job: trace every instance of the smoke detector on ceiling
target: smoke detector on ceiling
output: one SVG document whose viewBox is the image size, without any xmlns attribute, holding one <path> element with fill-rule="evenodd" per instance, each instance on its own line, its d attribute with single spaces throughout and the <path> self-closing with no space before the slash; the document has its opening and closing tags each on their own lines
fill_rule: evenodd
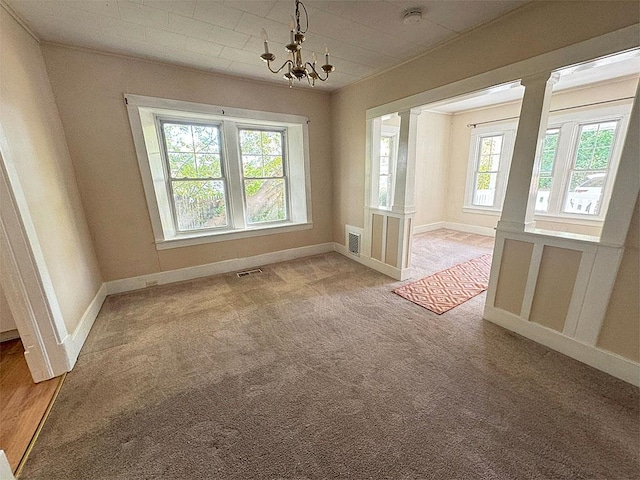
<svg viewBox="0 0 640 480">
<path fill-rule="evenodd" d="M 402 16 L 402 20 L 403 24 L 412 24 L 419 23 L 422 18 L 422 8 L 412 8 L 405 11 Z"/>
</svg>

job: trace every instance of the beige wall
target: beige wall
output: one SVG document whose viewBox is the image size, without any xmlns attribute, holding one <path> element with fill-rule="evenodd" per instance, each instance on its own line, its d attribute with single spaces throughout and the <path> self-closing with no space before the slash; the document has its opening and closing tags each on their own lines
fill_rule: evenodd
<svg viewBox="0 0 640 480">
<path fill-rule="evenodd" d="M 139 60 L 44 44 L 43 52 L 69 145 L 101 270 L 106 281 L 305 246 L 332 241 L 331 221 L 332 199 L 330 109 L 329 94 L 300 88 L 264 84 Z M 217 105 L 307 116 L 310 122 L 309 126 L 313 229 L 303 231 L 156 251 L 155 244 L 123 96 L 127 93 Z"/>
<path fill-rule="evenodd" d="M 0 333 L 15 330 L 16 326 L 14 318 L 7 301 L 4 291 L 0 285 Z"/>
<path fill-rule="evenodd" d="M 598 340 L 599 347 L 635 361 L 640 361 L 640 197 L 636 204 L 634 214 L 628 234 L 625 246 L 625 250 L 605 319 Z"/>
<path fill-rule="evenodd" d="M 4 9 L 0 7 L 0 124 L 9 149 L 2 156 L 15 167 L 27 205 L 65 323 L 70 333 L 74 330 L 102 283 L 83 209 L 58 112 L 39 45 Z"/>
<path fill-rule="evenodd" d="M 333 235 L 336 242 L 344 243 L 344 224 L 363 227 L 364 168 L 365 152 L 365 112 L 369 108 L 403 98 L 523 60 L 638 23 L 640 14 L 636 1 L 607 2 L 605 9 L 602 2 L 551 1 L 547 2 L 534 2 L 502 19 L 475 30 L 456 41 L 449 43 L 399 67 L 341 89 L 332 96 L 332 114 L 341 121 L 333 123 L 334 219 Z"/>
<path fill-rule="evenodd" d="M 445 221 L 445 212 L 449 155 L 450 129 L 452 116 L 424 111 L 417 118 L 416 165 L 416 209 L 415 226 L 427 225 Z"/>
</svg>

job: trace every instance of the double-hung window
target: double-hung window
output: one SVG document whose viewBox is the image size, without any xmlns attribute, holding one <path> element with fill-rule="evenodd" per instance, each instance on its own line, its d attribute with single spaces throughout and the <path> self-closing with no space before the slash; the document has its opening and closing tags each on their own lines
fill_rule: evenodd
<svg viewBox="0 0 640 480">
<path fill-rule="evenodd" d="M 564 201 L 563 212 L 577 214 L 599 216 L 605 186 L 611 165 L 611 161 L 615 137 L 619 127 L 620 120 L 617 120 L 579 125 L 574 154 L 572 155 Z"/>
<path fill-rule="evenodd" d="M 156 243 L 159 249 L 310 228 L 311 223 L 307 137 L 307 119 L 303 117 L 252 111 L 128 95 L 125 96 Z"/>
<path fill-rule="evenodd" d="M 392 209 L 393 205 L 394 188 L 397 162 L 399 127 L 392 125 L 382 125 L 377 128 L 373 135 L 374 149 L 373 157 L 377 160 L 373 162 L 372 175 L 371 205 L 377 208 L 388 210 Z"/>
<path fill-rule="evenodd" d="M 479 127 L 471 134 L 470 154 L 465 203 L 465 208 L 476 210 L 499 211 L 502 205 L 512 151 L 515 128 L 514 123 L 498 128 Z"/>
</svg>

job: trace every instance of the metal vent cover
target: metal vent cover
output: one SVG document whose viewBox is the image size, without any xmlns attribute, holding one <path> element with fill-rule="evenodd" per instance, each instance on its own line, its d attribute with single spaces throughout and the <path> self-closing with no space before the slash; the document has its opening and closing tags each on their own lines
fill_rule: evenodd
<svg viewBox="0 0 640 480">
<path fill-rule="evenodd" d="M 256 268 L 258 269 L 254 269 L 240 272 L 236 273 L 236 274 L 238 278 L 256 274 L 264 273 L 263 272 L 260 268 Z"/>
<path fill-rule="evenodd" d="M 352 254 L 358 256 L 360 255 L 360 245 L 361 235 L 357 233 L 352 232 L 348 232 L 348 251 Z"/>
</svg>

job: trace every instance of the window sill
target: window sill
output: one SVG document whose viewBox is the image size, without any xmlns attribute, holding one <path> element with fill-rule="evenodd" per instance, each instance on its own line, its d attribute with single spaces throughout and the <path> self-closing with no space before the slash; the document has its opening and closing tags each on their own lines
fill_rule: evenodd
<svg viewBox="0 0 640 480">
<path fill-rule="evenodd" d="M 194 234 L 184 234 L 171 238 L 160 240 L 156 240 L 156 250 L 162 250 L 185 247 L 202 244 L 229 241 L 246 238 L 284 233 L 312 229 L 313 223 L 299 223 L 248 229 L 219 232 L 210 232 Z"/>
<path fill-rule="evenodd" d="M 536 221 L 540 221 L 558 223 L 572 224 L 590 226 L 600 226 L 604 223 L 602 218 L 581 215 L 577 216 L 573 215 L 557 215 L 541 213 L 535 213 L 534 217 Z"/>
</svg>

